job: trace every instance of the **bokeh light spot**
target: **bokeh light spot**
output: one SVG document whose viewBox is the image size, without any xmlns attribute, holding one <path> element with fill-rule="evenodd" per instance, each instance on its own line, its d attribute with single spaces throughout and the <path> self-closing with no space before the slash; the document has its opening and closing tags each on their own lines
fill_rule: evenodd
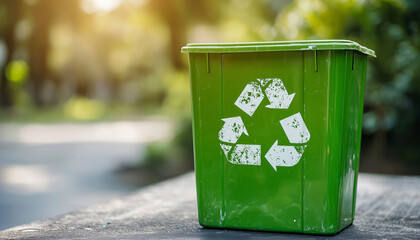
<svg viewBox="0 0 420 240">
<path fill-rule="evenodd" d="M 29 74 L 29 68 L 28 64 L 24 61 L 18 60 L 20 61 L 12 61 L 7 64 L 5 73 L 7 78 L 12 84 L 16 86 L 17 85 L 19 86 L 23 84 L 26 80 Z"/>
<path fill-rule="evenodd" d="M 73 98 L 72 98 L 65 104 L 64 109 L 66 115 L 77 120 L 92 120 L 97 119 L 103 116 L 105 112 L 105 107 L 103 103 L 97 100 L 94 100 L 81 97 L 75 97 Z"/>
</svg>

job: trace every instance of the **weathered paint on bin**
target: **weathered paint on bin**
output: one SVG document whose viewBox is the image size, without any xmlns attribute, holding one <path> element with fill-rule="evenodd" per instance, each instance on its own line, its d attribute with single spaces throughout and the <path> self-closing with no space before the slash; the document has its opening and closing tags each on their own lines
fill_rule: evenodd
<svg viewBox="0 0 420 240">
<path fill-rule="evenodd" d="M 374 56 L 374 52 L 352 41 L 340 40 L 314 41 L 248 43 L 228 44 L 189 44 L 181 50 L 189 54 L 190 74 L 192 97 L 194 148 L 199 220 L 201 225 L 209 227 L 260 230 L 320 234 L 335 234 L 353 222 L 359 160 L 364 89 L 368 54 Z M 288 118 L 299 114 L 310 135 L 301 134 L 302 140 L 293 140 L 286 130 Z M 274 104 L 267 88 L 278 85 L 276 97 L 282 97 L 291 104 Z M 285 150 L 293 160 L 279 157 L 273 160 L 271 153 L 284 154 Z M 256 101 L 254 105 L 244 100 L 240 104 L 240 96 L 250 97 Z M 226 128 L 236 126 L 235 133 L 226 134 Z M 246 89 L 262 89 L 253 92 Z M 277 85 L 268 85 L 276 81 Z"/>
</svg>

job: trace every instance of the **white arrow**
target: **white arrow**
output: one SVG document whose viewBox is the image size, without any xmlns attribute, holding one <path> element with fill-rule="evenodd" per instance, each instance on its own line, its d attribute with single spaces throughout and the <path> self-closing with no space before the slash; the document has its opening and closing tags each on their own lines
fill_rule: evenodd
<svg viewBox="0 0 420 240">
<path fill-rule="evenodd" d="M 294 97 L 295 93 L 289 95 L 283 83 L 280 79 L 274 78 L 276 79 L 272 79 L 272 81 L 269 86 L 265 89 L 265 93 L 270 103 L 270 104 L 266 106 L 267 108 L 284 109 L 288 109 Z"/>
<path fill-rule="evenodd" d="M 231 159 L 227 158 L 230 163 L 240 165 L 261 165 L 261 146 L 259 145 L 237 144 L 239 145 L 236 145 L 233 151 L 232 150 Z"/>
<path fill-rule="evenodd" d="M 226 157 L 228 158 L 228 154 L 232 147 L 232 146 L 224 144 L 220 144 L 221 147 Z"/>
<path fill-rule="evenodd" d="M 226 118 L 221 120 L 225 122 L 221 130 L 219 131 L 218 136 L 220 141 L 231 143 L 236 143 L 239 138 L 242 134 L 243 133 L 247 135 L 248 135 L 248 133 L 242 120 L 241 117 L 232 117 L 230 118 Z"/>
<path fill-rule="evenodd" d="M 250 116 L 252 116 L 258 107 L 261 102 L 264 98 L 264 95 L 260 86 L 257 82 L 250 82 L 250 83 L 246 85 L 246 86 L 240 95 L 237 99 L 235 103 L 236 106 L 238 107 Z"/>
<path fill-rule="evenodd" d="M 273 78 L 267 78 L 263 79 L 257 79 L 263 87 L 269 82 L 273 80 Z"/>
<path fill-rule="evenodd" d="M 276 141 L 272 146 L 265 156 L 265 157 L 274 169 L 276 172 L 277 170 L 276 166 L 283 166 L 288 167 L 296 165 L 299 161 L 303 153 L 306 146 L 278 146 L 278 141 Z"/>
<path fill-rule="evenodd" d="M 295 114 L 280 121 L 280 123 L 282 126 L 291 144 L 292 143 L 304 143 L 308 142 L 310 138 L 310 134 L 300 113 L 300 112 Z"/>
</svg>

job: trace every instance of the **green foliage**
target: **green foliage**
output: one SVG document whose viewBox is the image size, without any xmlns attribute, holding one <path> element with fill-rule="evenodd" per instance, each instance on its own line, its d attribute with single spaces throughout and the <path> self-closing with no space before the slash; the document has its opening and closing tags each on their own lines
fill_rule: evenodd
<svg viewBox="0 0 420 240">
<path fill-rule="evenodd" d="M 155 143 L 153 144 L 149 144 L 146 149 L 146 156 L 143 163 L 141 163 L 145 166 L 154 168 L 166 163 L 169 161 L 169 155 L 168 155 L 171 151 L 173 147 L 174 146 L 167 143 Z"/>
<path fill-rule="evenodd" d="M 64 110 L 65 114 L 69 116 L 71 118 L 78 120 L 92 120 L 102 118 L 105 112 L 105 107 L 103 103 L 99 101 L 95 100 L 88 99 L 80 97 L 72 97 L 64 106 Z"/>
<path fill-rule="evenodd" d="M 191 102 L 190 95 L 189 77 L 187 72 L 183 71 L 169 71 L 164 77 L 164 83 L 165 89 L 168 89 L 164 102 L 163 101 L 164 110 L 170 114 L 180 117 L 190 116 L 191 107 L 190 102 Z"/>
<path fill-rule="evenodd" d="M 9 80 L 9 84 L 13 89 L 17 89 L 21 87 L 25 82 L 26 81 L 29 74 L 29 68 L 26 62 L 24 61 L 12 61 L 7 64 L 5 71 L 5 74 L 8 80 Z"/>
<path fill-rule="evenodd" d="M 397 0 L 381 1 L 377 0 L 363 1 L 296 0 L 285 8 L 278 16 L 276 23 L 281 38 L 292 39 L 311 39 L 338 38 L 354 40 L 375 50 L 377 54 L 377 59 L 369 59 L 368 75 L 366 88 L 365 103 L 364 127 L 365 143 L 372 141 L 369 158 L 388 159 L 398 159 L 411 162 L 419 159 L 417 154 L 403 154 L 411 151 L 407 149 L 416 149 L 420 142 L 415 133 L 419 133 L 420 112 L 418 107 L 420 102 L 420 17 L 420 3 L 413 1 L 401 1 Z"/>
<path fill-rule="evenodd" d="M 154 143 L 147 146 L 145 159 L 142 160 L 141 166 L 144 166 L 154 168 L 170 163 L 176 163 L 178 167 L 183 168 L 186 170 L 191 170 L 193 167 L 193 151 L 192 124 L 190 118 L 186 118 L 178 120 L 178 124 L 174 138 L 168 143 Z"/>
</svg>

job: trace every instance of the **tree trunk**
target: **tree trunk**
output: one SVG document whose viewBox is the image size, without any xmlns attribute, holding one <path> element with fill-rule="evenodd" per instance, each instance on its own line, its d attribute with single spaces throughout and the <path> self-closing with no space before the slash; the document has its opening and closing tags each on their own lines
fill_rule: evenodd
<svg viewBox="0 0 420 240">
<path fill-rule="evenodd" d="M 8 17 L 6 27 L 1 37 L 4 39 L 7 49 L 6 57 L 5 60 L 6 60 L 3 66 L 1 66 L 0 83 L 0 105 L 2 109 L 7 109 L 13 106 L 13 95 L 12 90 L 9 84 L 9 82 L 6 76 L 6 67 L 9 62 L 13 60 L 13 55 L 16 47 L 15 40 L 15 35 L 14 33 L 15 27 L 19 20 L 22 6 L 21 1 L 17 0 L 15 1 L 6 1 L 5 5 L 8 13 Z"/>
</svg>

